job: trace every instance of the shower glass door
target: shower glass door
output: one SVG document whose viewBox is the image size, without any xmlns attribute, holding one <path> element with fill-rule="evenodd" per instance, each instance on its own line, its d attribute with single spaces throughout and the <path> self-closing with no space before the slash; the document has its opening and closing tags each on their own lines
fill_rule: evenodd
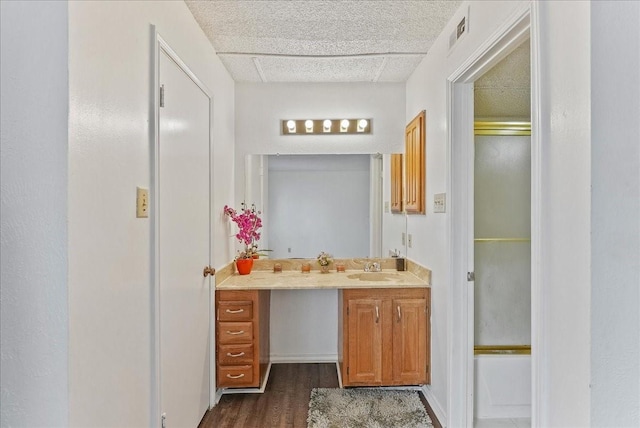
<svg viewBox="0 0 640 428">
<path fill-rule="evenodd" d="M 476 122 L 475 136 L 474 223 L 475 308 L 474 349 L 476 354 L 530 353 L 531 333 L 531 298 L 530 213 L 531 187 L 530 124 L 525 122 Z"/>
</svg>

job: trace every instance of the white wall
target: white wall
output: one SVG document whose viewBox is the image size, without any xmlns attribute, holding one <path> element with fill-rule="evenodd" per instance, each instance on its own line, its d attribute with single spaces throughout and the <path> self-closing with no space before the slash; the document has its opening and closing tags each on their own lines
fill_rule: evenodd
<svg viewBox="0 0 640 428">
<path fill-rule="evenodd" d="M 408 80 L 406 86 L 406 108 L 404 122 L 409 122 L 420 110 L 426 110 L 426 215 L 407 215 L 407 230 L 413 237 L 412 248 L 407 248 L 407 257 L 432 269 L 432 290 L 431 347 L 432 369 L 431 384 L 428 389 L 433 405 L 439 416 L 443 417 L 447 408 L 448 378 L 447 343 L 452 339 L 447 337 L 447 296 L 450 283 L 449 274 L 448 209 L 446 214 L 434 214 L 433 209 L 433 194 L 446 192 L 448 175 L 447 143 L 448 139 L 447 78 L 519 7 L 525 2 L 506 2 L 486 1 L 464 3 L 431 48 L 428 54 Z M 469 34 L 460 40 L 452 52 L 448 52 L 448 39 L 462 15 L 470 5 Z"/>
<path fill-rule="evenodd" d="M 591 2 L 591 157 L 592 179 L 591 214 L 592 241 L 591 246 L 591 426 L 634 427 L 640 426 L 640 299 L 640 181 L 640 47 L 640 2 L 602 2 Z"/>
<path fill-rule="evenodd" d="M 337 258 L 354 257 L 367 257 L 369 253 L 369 225 L 370 155 L 295 155 L 295 156 L 270 156 L 268 173 L 269 189 L 268 220 L 266 227 L 270 238 L 268 248 L 274 252 L 269 255 L 274 258 L 315 258 L 320 251 L 327 251 Z M 336 361 L 338 348 L 338 299 L 336 290 L 285 290 L 272 293 L 271 318 L 271 354 L 273 361 Z"/>
<path fill-rule="evenodd" d="M 70 426 L 149 426 L 152 376 L 151 358 L 150 231 L 149 219 L 135 219 L 135 186 L 150 186 L 150 144 L 149 140 L 151 24 L 155 24 L 160 34 L 214 95 L 214 170 L 213 257 L 214 267 L 221 267 L 233 256 L 222 212 L 223 205 L 233 200 L 234 84 L 191 14 L 183 2 L 146 1 L 134 2 L 70 2 L 69 9 L 69 62 L 70 84 L 69 137 L 69 350 Z"/>
<path fill-rule="evenodd" d="M 542 311 L 541 397 L 539 426 L 587 426 L 592 422 L 611 421 L 610 407 L 599 404 L 607 394 L 607 404 L 628 393 L 625 403 L 634 401 L 636 407 L 622 416 L 621 423 L 637 424 L 638 388 L 638 326 L 637 303 L 638 254 L 637 231 L 638 183 L 637 128 L 629 128 L 638 118 L 637 93 L 637 28 L 620 24 L 622 16 L 637 24 L 637 5 L 617 3 L 608 13 L 600 13 L 611 3 L 590 6 L 589 2 L 557 2 L 536 3 L 533 25 L 540 37 L 539 61 L 541 76 L 539 120 L 542 128 L 541 189 Z M 445 313 L 448 263 L 445 216 L 431 215 L 432 194 L 446 189 L 446 77 L 469 57 L 521 2 L 467 2 L 462 8 L 471 7 L 468 36 L 447 57 L 445 40 L 441 37 L 407 83 L 407 121 L 422 109 L 427 109 L 427 215 L 409 217 L 408 232 L 414 231 L 414 248 L 408 250 L 409 257 L 426 264 L 433 270 L 432 362 L 433 368 L 431 390 L 439 406 L 446 407 L 446 365 L 444 350 L 446 346 Z M 603 349 L 613 328 L 617 337 L 628 339 L 623 355 L 615 355 Z M 620 295 L 603 285 L 613 278 L 625 277 L 616 287 Z M 592 25 L 599 31 L 592 36 L 602 41 L 591 49 Z M 621 258 L 612 253 L 613 249 L 621 251 L 621 246 L 630 250 Z M 618 362 L 625 368 L 612 374 L 611 362 Z M 612 93 L 609 86 L 619 81 L 636 86 L 618 86 Z M 624 268 L 611 263 L 614 259 L 627 261 Z M 608 77 L 613 70 L 630 74 L 617 74 L 612 82 Z M 591 413 L 591 400 L 603 410 Z M 598 381 L 591 397 L 590 388 L 592 377 Z M 629 313 L 623 324 L 616 313 Z M 591 117 L 604 119 L 594 121 L 592 146 Z M 600 39 L 611 27 L 618 31 Z M 624 111 L 612 123 L 610 116 Z M 612 175 L 621 168 L 626 174 Z M 598 80 L 592 81 L 592 70 Z"/>
<path fill-rule="evenodd" d="M 248 154 L 340 154 L 390 153 L 402 151 L 404 146 L 404 109 L 405 97 L 403 84 L 341 83 L 320 84 L 308 83 L 285 84 L 275 83 L 257 84 L 239 82 L 236 86 L 236 180 L 237 204 L 241 203 L 244 196 L 244 157 Z M 367 135 L 326 136 L 281 136 L 280 122 L 283 118 L 319 118 L 364 117 L 373 119 L 372 133 Z"/>
<path fill-rule="evenodd" d="M 541 320 L 544 351 L 540 356 L 542 363 L 542 387 L 541 418 L 537 423 L 550 427 L 580 427 L 589 425 L 590 383 L 590 190 L 591 183 L 590 164 L 590 14 L 588 2 L 541 2 L 539 20 L 541 87 L 540 121 L 542 128 L 541 142 L 542 146 L 541 172 L 542 180 L 541 199 L 542 303 L 544 312 Z M 569 21 L 573 22 L 570 28 L 565 24 Z"/>
<path fill-rule="evenodd" d="M 67 182 L 68 55 L 68 15 L 67 2 L 4 2 L 0 3 L 1 31 L 1 126 L 1 298 L 0 345 L 1 375 L 0 426 L 67 426 L 69 422 L 68 354 L 67 259 Z"/>
<path fill-rule="evenodd" d="M 244 157 L 248 154 L 353 154 L 402 152 L 404 145 L 404 111 L 405 97 L 403 84 L 380 84 L 360 83 L 328 84 L 261 84 L 237 83 L 236 92 L 236 206 L 244 199 Z M 337 348 L 337 300 L 335 292 L 319 290 L 308 292 L 282 292 L 272 294 L 272 355 L 275 361 L 320 361 L 334 358 Z M 280 119 L 364 117 L 373 119 L 372 135 L 327 136 L 283 136 L 280 132 Z M 312 308 L 313 317 L 306 312 L 299 314 L 292 312 L 291 307 Z M 281 327 L 291 323 L 295 319 L 295 332 Z M 383 243 L 385 249 L 399 246 L 394 243 Z M 291 340 L 290 337 L 303 337 L 303 333 L 308 340 Z M 384 195 L 385 201 L 389 199 L 388 188 Z"/>
</svg>

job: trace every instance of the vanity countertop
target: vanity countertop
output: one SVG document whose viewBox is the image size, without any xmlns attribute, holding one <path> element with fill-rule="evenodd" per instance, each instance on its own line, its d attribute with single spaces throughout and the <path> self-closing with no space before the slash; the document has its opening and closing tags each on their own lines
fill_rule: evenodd
<svg viewBox="0 0 640 428">
<path fill-rule="evenodd" d="M 322 273 L 315 268 L 306 274 L 297 269 L 285 269 L 281 272 L 273 272 L 273 269 L 265 269 L 274 263 L 272 262 L 260 269 L 254 269 L 249 275 L 241 275 L 227 271 L 227 274 L 220 272 L 220 276 L 216 279 L 216 290 L 263 290 L 308 289 L 346 289 L 369 288 L 417 288 L 430 287 L 430 270 L 421 267 L 409 265 L 409 271 L 398 271 L 394 269 L 386 269 L 383 263 L 383 270 L 376 272 L 365 272 L 360 269 L 348 269 L 343 272 L 336 272 L 335 268 L 327 273 Z"/>
</svg>

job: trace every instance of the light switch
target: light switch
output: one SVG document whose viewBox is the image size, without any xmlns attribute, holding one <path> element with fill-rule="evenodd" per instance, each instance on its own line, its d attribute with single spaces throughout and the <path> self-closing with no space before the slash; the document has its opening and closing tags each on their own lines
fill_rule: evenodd
<svg viewBox="0 0 640 428">
<path fill-rule="evenodd" d="M 434 213 L 445 213 L 446 211 L 446 193 L 440 193 L 434 195 Z"/>
<path fill-rule="evenodd" d="M 149 191 L 145 188 L 137 187 L 136 206 L 136 218 L 149 218 Z"/>
</svg>

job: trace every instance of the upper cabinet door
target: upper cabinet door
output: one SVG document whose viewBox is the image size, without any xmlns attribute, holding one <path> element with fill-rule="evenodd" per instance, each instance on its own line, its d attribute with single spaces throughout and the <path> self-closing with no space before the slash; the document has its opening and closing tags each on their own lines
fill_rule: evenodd
<svg viewBox="0 0 640 428">
<path fill-rule="evenodd" d="M 400 153 L 396 154 L 391 154 L 391 195 L 391 213 L 401 213 L 403 209 L 403 155 Z"/>
<path fill-rule="evenodd" d="M 426 158 L 425 125 L 426 112 L 423 110 L 408 124 L 405 131 L 406 189 L 405 211 L 409 214 L 425 214 L 425 180 L 426 174 L 425 170 Z"/>
</svg>

